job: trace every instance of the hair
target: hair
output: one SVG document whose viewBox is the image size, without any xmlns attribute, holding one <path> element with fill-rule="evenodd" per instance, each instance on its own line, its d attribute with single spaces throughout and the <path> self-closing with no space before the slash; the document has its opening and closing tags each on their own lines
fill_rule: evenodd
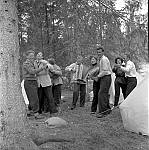
<svg viewBox="0 0 149 150">
<path fill-rule="evenodd" d="M 91 60 L 93 58 L 95 58 L 97 62 L 97 56 L 93 55 L 92 55 L 88 58 Z"/>
<path fill-rule="evenodd" d="M 103 53 L 104 51 L 104 47 L 103 46 L 99 46 L 98 45 L 97 50 L 100 50 L 101 49 Z"/>
<path fill-rule="evenodd" d="M 55 63 L 55 59 L 54 58 L 50 58 L 49 60 L 48 58 L 48 62 L 52 65 L 56 64 Z"/>
<path fill-rule="evenodd" d="M 35 53 L 34 54 L 36 53 L 32 50 L 28 50 L 25 54 L 25 56 L 27 56 L 31 53 Z"/>
<path fill-rule="evenodd" d="M 120 57 L 118 57 L 115 59 L 115 63 L 117 63 L 117 60 L 120 59 L 122 64 L 124 60 Z"/>
</svg>

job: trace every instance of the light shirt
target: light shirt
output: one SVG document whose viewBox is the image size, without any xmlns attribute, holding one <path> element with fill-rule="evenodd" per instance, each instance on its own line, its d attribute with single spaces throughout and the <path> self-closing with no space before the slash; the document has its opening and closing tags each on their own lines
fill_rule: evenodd
<svg viewBox="0 0 149 150">
<path fill-rule="evenodd" d="M 109 59 L 105 56 L 103 55 L 100 60 L 99 62 L 99 66 L 100 70 L 98 77 L 102 77 L 106 75 L 110 75 L 112 72 L 112 71 Z"/>
<path fill-rule="evenodd" d="M 126 67 L 122 67 L 121 65 L 121 69 L 126 73 L 124 74 L 128 77 L 136 77 L 136 69 L 134 63 L 132 61 L 128 60 L 126 64 Z"/>
<path fill-rule="evenodd" d="M 38 87 L 42 86 L 43 87 L 47 87 L 52 85 L 50 75 L 49 77 L 49 72 L 47 71 L 52 70 L 53 70 L 53 66 L 48 63 L 48 62 L 44 60 L 40 60 L 39 63 L 38 61 L 36 67 L 41 68 L 46 62 L 48 66 L 47 65 L 47 69 L 45 69 L 38 73 L 37 76 Z"/>
</svg>

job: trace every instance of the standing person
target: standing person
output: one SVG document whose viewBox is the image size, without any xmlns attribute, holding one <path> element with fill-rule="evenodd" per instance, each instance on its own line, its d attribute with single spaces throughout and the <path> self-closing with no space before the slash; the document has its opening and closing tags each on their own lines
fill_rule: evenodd
<svg viewBox="0 0 149 150">
<path fill-rule="evenodd" d="M 35 61 L 34 54 L 35 54 L 34 51 L 31 50 L 26 52 L 26 60 L 23 64 L 23 69 L 24 86 L 29 102 L 29 107 L 30 113 L 27 115 L 32 115 L 32 114 L 36 117 L 40 116 L 39 115 L 38 113 L 39 109 L 39 103 L 38 94 L 37 92 L 38 88 L 36 74 L 40 72 L 46 68 L 46 65 L 44 65 L 40 68 L 36 69 L 34 65 L 34 59 Z"/>
<path fill-rule="evenodd" d="M 42 113 L 45 101 L 45 97 L 47 99 L 48 109 L 48 110 L 52 115 L 52 113 L 56 113 L 58 112 L 54 103 L 54 101 L 52 91 L 52 86 L 51 79 L 48 73 L 49 69 L 52 73 L 53 69 L 53 66 L 49 64 L 48 63 L 47 61 L 43 60 L 43 56 L 42 52 L 39 52 L 36 57 L 37 57 L 36 69 L 37 68 L 42 68 L 46 63 L 48 67 L 37 74 L 38 88 L 39 104 L 39 113 Z"/>
<path fill-rule="evenodd" d="M 111 109 L 109 103 L 109 90 L 111 83 L 111 76 L 112 70 L 111 68 L 109 59 L 104 55 L 104 48 L 101 46 L 100 45 L 97 49 L 98 58 L 99 60 L 98 64 L 100 69 L 100 71 L 98 75 L 99 85 L 100 85 L 98 95 L 98 112 L 96 116 L 96 117 L 100 118 L 105 116 L 106 115 L 111 112 Z"/>
<path fill-rule="evenodd" d="M 135 64 L 130 60 L 130 54 L 126 54 L 125 57 L 126 63 L 126 67 L 120 66 L 119 66 L 122 70 L 123 71 L 125 72 L 126 78 L 126 85 L 127 83 L 126 87 L 126 91 L 125 98 L 128 96 L 137 85 L 136 70 Z"/>
<path fill-rule="evenodd" d="M 62 72 L 60 67 L 59 66 L 55 64 L 55 60 L 52 58 L 47 61 L 52 65 L 54 70 L 51 74 L 52 84 L 52 88 L 54 99 L 56 106 L 59 106 L 61 101 L 61 87 L 63 83 L 62 78 Z"/>
<path fill-rule="evenodd" d="M 91 63 L 91 66 L 88 73 L 88 78 L 89 78 L 93 80 L 93 99 L 91 107 L 91 114 L 95 114 L 97 110 L 98 100 L 98 93 L 100 85 L 99 80 L 97 82 L 96 78 L 99 73 L 99 66 L 97 64 L 97 57 L 93 56 L 92 55 L 90 59 Z"/>
<path fill-rule="evenodd" d="M 123 59 L 119 57 L 118 56 L 115 60 L 115 64 L 116 64 L 112 70 L 115 74 L 116 77 L 114 82 L 115 88 L 115 97 L 114 106 L 117 106 L 119 101 L 120 91 L 120 87 L 122 90 L 122 91 L 124 99 L 125 99 L 126 95 L 125 97 L 126 91 L 126 81 L 125 74 L 124 70 L 123 72 L 121 68 L 116 66 L 118 63 L 121 67 L 123 63 Z"/>
<path fill-rule="evenodd" d="M 84 107 L 85 103 L 86 93 L 86 80 L 85 78 L 87 74 L 88 68 L 89 67 L 87 67 L 81 62 L 83 62 L 83 58 L 80 54 L 77 58 L 77 61 L 69 66 L 68 65 L 65 69 L 66 71 L 70 71 L 72 72 L 72 76 L 73 90 L 73 99 L 71 109 L 72 111 L 76 106 L 76 104 L 78 100 L 79 96 L 79 91 L 80 93 L 80 107 Z"/>
</svg>

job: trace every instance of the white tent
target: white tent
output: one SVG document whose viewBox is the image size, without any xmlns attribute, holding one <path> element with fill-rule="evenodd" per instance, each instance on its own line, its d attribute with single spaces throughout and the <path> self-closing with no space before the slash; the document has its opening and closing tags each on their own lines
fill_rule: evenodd
<svg viewBox="0 0 149 150">
<path fill-rule="evenodd" d="M 148 128 L 149 122 L 149 109 L 148 102 L 149 98 L 148 96 L 149 88 L 148 90 L 149 78 L 149 73 L 147 73 L 143 80 L 138 84 L 138 85 L 128 96 L 120 105 L 120 110 L 123 122 L 124 127 L 125 129 L 133 132 L 140 133 L 144 135 L 149 135 L 149 126 Z"/>
</svg>

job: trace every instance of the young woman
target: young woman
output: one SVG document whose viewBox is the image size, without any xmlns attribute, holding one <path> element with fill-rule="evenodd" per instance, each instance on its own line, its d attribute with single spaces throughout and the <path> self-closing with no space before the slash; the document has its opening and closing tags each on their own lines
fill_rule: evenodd
<svg viewBox="0 0 149 150">
<path fill-rule="evenodd" d="M 96 78 L 99 73 L 99 66 L 97 66 L 97 57 L 93 56 L 91 56 L 90 60 L 91 66 L 88 74 L 88 78 L 92 79 L 93 81 L 93 99 L 91 107 L 91 114 L 95 114 L 97 110 L 98 99 L 98 95 L 99 87 L 100 86 L 99 81 L 96 80 Z"/>
<path fill-rule="evenodd" d="M 115 99 L 114 106 L 117 106 L 119 101 L 120 91 L 120 87 L 122 90 L 122 91 L 124 99 L 126 98 L 126 83 L 125 72 L 119 67 L 116 66 L 118 65 L 122 66 L 123 62 L 123 59 L 119 57 L 115 59 L 115 64 L 116 64 L 112 70 L 115 74 L 116 78 L 115 79 L 115 83 L 114 81 L 115 85 Z"/>
</svg>

